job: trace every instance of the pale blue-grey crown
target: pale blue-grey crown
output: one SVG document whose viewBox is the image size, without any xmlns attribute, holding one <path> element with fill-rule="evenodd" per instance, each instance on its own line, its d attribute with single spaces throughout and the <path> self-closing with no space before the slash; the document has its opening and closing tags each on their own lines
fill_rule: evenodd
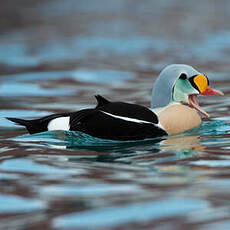
<svg viewBox="0 0 230 230">
<path fill-rule="evenodd" d="M 173 94 L 173 88 L 177 79 L 179 78 L 182 73 L 186 74 L 188 78 L 195 75 L 200 74 L 199 72 L 192 67 L 188 65 L 180 64 L 173 64 L 164 68 L 159 75 L 154 83 L 152 91 L 152 99 L 151 108 L 157 108 L 166 106 L 171 102 Z"/>
</svg>

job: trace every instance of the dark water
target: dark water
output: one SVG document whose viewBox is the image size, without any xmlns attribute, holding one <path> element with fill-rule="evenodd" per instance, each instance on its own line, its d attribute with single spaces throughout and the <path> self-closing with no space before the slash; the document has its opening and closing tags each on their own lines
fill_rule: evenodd
<svg viewBox="0 0 230 230">
<path fill-rule="evenodd" d="M 229 114 L 230 104 L 230 2 L 226 0 L 216 1 L 190 1 L 176 0 L 172 1 L 98 0 L 94 1 L 82 0 L 62 0 L 19 1 L 9 0 L 0 6 L 0 117 L 11 116 L 31 118 L 43 116 L 55 112 L 73 111 L 95 105 L 94 94 L 101 94 L 111 99 L 131 102 L 150 106 L 152 84 L 161 69 L 171 63 L 187 63 L 208 75 L 213 87 L 224 91 L 225 97 L 200 97 L 202 106 L 211 116 L 211 120 L 205 120 L 201 127 L 179 135 L 152 141 L 133 143 L 120 143 L 96 141 L 89 137 L 79 134 L 61 132 L 47 133 L 29 136 L 24 130 L 3 119 L 0 120 L 0 229 L 22 230 L 27 229 L 157 229 L 200 229 L 230 229 L 230 139 Z"/>
</svg>

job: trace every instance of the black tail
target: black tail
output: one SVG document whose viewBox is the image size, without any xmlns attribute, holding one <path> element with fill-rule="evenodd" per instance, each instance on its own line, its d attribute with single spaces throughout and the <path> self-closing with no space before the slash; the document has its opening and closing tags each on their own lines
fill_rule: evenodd
<svg viewBox="0 0 230 230">
<path fill-rule="evenodd" d="M 19 125 L 24 126 L 25 126 L 29 133 L 32 134 L 36 133 L 41 132 L 47 131 L 47 126 L 41 125 L 39 121 L 37 120 L 39 119 L 35 120 L 23 120 L 25 119 L 13 118 L 7 117 L 5 118 Z"/>
<path fill-rule="evenodd" d="M 6 117 L 6 119 L 7 119 L 19 125 L 23 126 L 27 126 L 28 125 L 28 121 L 26 120 L 15 118 Z"/>
<path fill-rule="evenodd" d="M 24 126 L 25 126 L 29 133 L 31 134 L 43 132 L 48 131 L 48 125 L 50 121 L 56 118 L 68 116 L 70 116 L 71 113 L 62 113 L 58 114 L 54 114 L 43 117 L 38 119 L 30 120 L 26 120 L 17 118 L 13 118 L 7 117 L 5 118 L 19 125 Z"/>
</svg>

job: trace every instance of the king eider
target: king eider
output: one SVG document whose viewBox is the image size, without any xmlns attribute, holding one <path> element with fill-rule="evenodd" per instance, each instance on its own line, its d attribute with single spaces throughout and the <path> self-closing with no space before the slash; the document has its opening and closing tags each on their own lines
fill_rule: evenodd
<svg viewBox="0 0 230 230">
<path fill-rule="evenodd" d="M 122 102 L 112 102 L 99 95 L 95 96 L 97 100 L 97 104 L 95 108 L 85 109 L 75 112 L 71 112 L 55 114 L 32 120 L 27 120 L 16 118 L 6 118 L 20 125 L 25 126 L 30 134 L 53 130 L 78 131 L 85 133 L 94 137 L 115 140 L 138 140 L 159 137 L 166 135 L 174 134 L 191 129 L 200 125 L 202 120 L 198 112 L 207 117 L 209 116 L 199 105 L 197 95 L 224 95 L 221 91 L 210 88 L 208 78 L 203 74 L 199 72 L 192 67 L 187 65 L 178 64 L 174 64 L 168 66 L 160 73 L 153 86 L 152 95 L 152 100 L 151 109 L 139 105 Z"/>
</svg>

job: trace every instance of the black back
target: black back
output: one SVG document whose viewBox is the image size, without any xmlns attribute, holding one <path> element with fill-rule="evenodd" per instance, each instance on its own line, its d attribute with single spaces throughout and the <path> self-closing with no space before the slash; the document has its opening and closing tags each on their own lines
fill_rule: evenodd
<svg viewBox="0 0 230 230">
<path fill-rule="evenodd" d="M 158 122 L 158 118 L 155 113 L 154 113 L 149 109 L 143 106 L 135 104 L 120 102 L 110 102 L 106 99 L 103 97 L 99 95 L 98 95 L 96 96 L 95 96 L 98 102 L 98 104 L 96 107 L 96 109 L 103 111 L 119 116 L 127 117 L 150 122 L 157 124 Z"/>
<path fill-rule="evenodd" d="M 87 110 L 82 110 L 85 116 L 81 116 L 79 120 L 79 113 L 71 114 L 70 119 L 70 130 L 76 131 L 80 131 L 95 137 L 106 139 L 117 140 L 137 140 L 149 138 L 153 138 L 166 135 L 168 134 L 165 131 L 157 127 L 153 124 L 139 123 L 127 121 L 120 119 L 114 118 L 106 114 L 99 110 L 93 109 L 89 109 Z"/>
<path fill-rule="evenodd" d="M 99 95 L 95 96 L 98 102 L 98 104 L 95 109 L 87 109 L 74 113 L 70 114 L 70 130 L 79 131 L 83 132 L 92 136 L 101 138 L 105 139 L 118 140 L 136 140 L 141 139 L 152 138 L 162 136 L 168 134 L 166 132 L 155 125 L 158 123 L 158 118 L 152 111 L 145 107 L 139 105 L 120 102 L 111 102 Z M 128 121 L 111 116 L 105 113 L 113 114 L 113 115 L 136 119 L 144 121 L 150 122 L 152 123 L 140 123 Z"/>
<path fill-rule="evenodd" d="M 75 131 L 80 131 L 95 137 L 106 139 L 117 140 L 134 140 L 158 137 L 160 136 L 167 135 L 165 131 L 157 126 L 158 122 L 158 118 L 152 111 L 145 107 L 139 105 L 127 103 L 119 102 L 111 102 L 99 95 L 96 96 L 98 102 L 97 106 L 92 109 L 84 109 L 76 112 L 55 114 L 43 117 L 43 118 L 31 120 L 26 120 L 15 118 L 7 118 L 10 120 L 18 124 L 26 127 L 30 134 L 42 132 L 47 131 L 48 129 L 49 122 L 54 119 L 61 117 L 70 117 L 70 130 Z M 131 118 L 141 120 L 140 122 L 128 121 L 119 117 Z"/>
</svg>

